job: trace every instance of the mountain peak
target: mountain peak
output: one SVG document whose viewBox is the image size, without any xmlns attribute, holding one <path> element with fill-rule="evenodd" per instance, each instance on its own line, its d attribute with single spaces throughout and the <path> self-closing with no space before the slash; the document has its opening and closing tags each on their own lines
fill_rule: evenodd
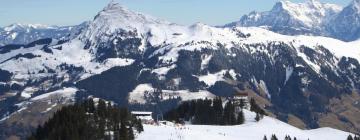
<svg viewBox="0 0 360 140">
<path fill-rule="evenodd" d="M 103 10 L 103 12 L 114 12 L 127 13 L 131 11 L 128 10 L 119 3 L 114 1 L 111 1 Z"/>
<path fill-rule="evenodd" d="M 360 11 L 360 0 L 353 0 L 351 4 L 350 5 L 350 6 L 359 11 Z"/>
<path fill-rule="evenodd" d="M 305 3 L 307 3 L 309 7 L 311 7 L 315 9 L 320 9 L 324 6 L 323 5 L 319 0 L 309 0 Z"/>
<path fill-rule="evenodd" d="M 153 27 L 159 25 L 168 25 L 172 23 L 162 20 L 140 13 L 132 11 L 124 7 L 120 4 L 116 2 L 111 1 L 106 7 L 96 15 L 93 21 L 91 21 L 88 29 L 80 35 L 80 38 L 89 38 L 92 42 L 96 42 L 100 39 L 101 40 L 106 40 L 105 36 L 109 36 L 119 31 L 129 31 L 135 33 L 140 36 L 140 35 L 145 34 Z"/>
<path fill-rule="evenodd" d="M 161 22 L 161 20 L 160 20 L 144 14 L 131 11 L 121 5 L 121 4 L 114 1 L 111 1 L 102 11 L 98 13 L 93 22 L 97 24 L 102 24 L 105 26 L 114 26 L 123 28 L 126 27 L 133 27 L 137 25 L 135 24 L 157 23 Z"/>
<path fill-rule="evenodd" d="M 309 0 L 306 2 L 313 4 L 322 3 L 318 0 Z"/>
<path fill-rule="evenodd" d="M 353 0 L 353 3 L 359 4 L 360 2 L 360 0 Z"/>
<path fill-rule="evenodd" d="M 323 3 L 318 0 L 306 0 L 305 2 L 297 3 L 288 0 L 284 0 L 276 3 L 270 11 L 260 12 L 252 12 L 249 14 L 242 17 L 239 21 L 224 25 L 226 26 L 224 27 L 241 26 L 252 27 L 250 26 L 264 27 L 275 32 L 283 34 L 294 35 L 304 34 L 309 35 L 323 35 L 327 33 L 320 32 L 324 30 L 326 24 L 338 14 L 344 8 L 338 5 L 327 3 Z M 360 0 L 354 0 L 359 2 Z"/>
</svg>

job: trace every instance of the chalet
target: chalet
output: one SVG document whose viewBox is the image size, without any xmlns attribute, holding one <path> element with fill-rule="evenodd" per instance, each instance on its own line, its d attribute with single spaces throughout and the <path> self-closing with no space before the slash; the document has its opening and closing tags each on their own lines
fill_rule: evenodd
<svg viewBox="0 0 360 140">
<path fill-rule="evenodd" d="M 143 123 L 148 124 L 154 123 L 154 119 L 152 117 L 152 112 L 136 111 L 132 111 L 131 114 L 136 117 L 136 118 L 141 120 Z"/>
<path fill-rule="evenodd" d="M 248 93 L 246 92 L 237 92 L 239 93 L 235 93 L 233 99 L 234 104 L 237 106 L 237 110 L 239 111 L 242 109 L 239 107 L 243 106 L 243 108 L 248 109 L 249 109 L 250 106 L 248 97 Z"/>
</svg>

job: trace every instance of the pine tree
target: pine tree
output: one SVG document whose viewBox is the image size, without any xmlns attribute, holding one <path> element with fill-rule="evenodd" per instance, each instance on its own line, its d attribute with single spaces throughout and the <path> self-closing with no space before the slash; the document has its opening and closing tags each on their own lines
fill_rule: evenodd
<svg viewBox="0 0 360 140">
<path fill-rule="evenodd" d="M 224 115 L 223 117 L 225 126 L 226 125 L 232 125 L 236 124 L 235 112 L 235 108 L 232 103 L 231 101 L 228 101 L 225 106 L 224 111 Z"/>
<path fill-rule="evenodd" d="M 94 113 L 95 111 L 95 105 L 93 99 L 89 99 L 89 100 L 84 101 L 84 103 L 86 106 L 86 111 L 90 113 Z"/>
<path fill-rule="evenodd" d="M 265 136 L 264 134 L 263 140 L 267 140 L 266 134 Z"/>
<path fill-rule="evenodd" d="M 255 120 L 258 121 L 260 120 L 260 116 L 259 113 L 256 113 L 256 115 Z"/>
<path fill-rule="evenodd" d="M 139 132 L 143 132 L 144 130 L 143 126 L 140 119 L 137 119 L 134 121 L 135 125 L 135 129 Z"/>
<path fill-rule="evenodd" d="M 285 138 L 285 140 L 291 140 L 291 137 L 288 135 L 286 135 Z"/>
<path fill-rule="evenodd" d="M 350 134 L 347 138 L 347 140 L 354 140 L 352 136 Z"/>
<path fill-rule="evenodd" d="M 129 129 L 128 127 L 128 133 L 129 137 L 128 135 L 129 140 L 134 140 L 135 138 L 134 134 L 133 129 L 131 126 Z"/>
<path fill-rule="evenodd" d="M 239 124 L 243 124 L 245 119 L 243 111 L 240 111 L 237 117 L 237 123 Z"/>
<path fill-rule="evenodd" d="M 222 105 L 222 101 L 220 97 L 218 97 L 214 99 L 213 102 L 213 107 L 212 107 L 215 113 L 214 112 L 215 116 L 215 124 L 216 124 L 220 125 L 222 121 L 223 115 L 223 110 L 224 110 Z"/>
<path fill-rule="evenodd" d="M 106 113 L 105 112 L 107 108 L 106 105 L 105 101 L 100 99 L 98 102 L 97 111 L 99 117 L 104 118 L 105 118 Z"/>
<path fill-rule="evenodd" d="M 359 135 L 355 135 L 354 138 L 354 140 L 360 140 L 360 136 Z"/>
<path fill-rule="evenodd" d="M 122 122 L 120 126 L 120 140 L 129 140 L 129 137 L 128 130 L 125 125 L 125 122 Z"/>
<path fill-rule="evenodd" d="M 257 112 L 257 106 L 256 102 L 252 97 L 250 100 L 250 111 Z"/>
<path fill-rule="evenodd" d="M 278 140 L 278 139 L 274 133 L 271 138 L 271 140 Z"/>
</svg>

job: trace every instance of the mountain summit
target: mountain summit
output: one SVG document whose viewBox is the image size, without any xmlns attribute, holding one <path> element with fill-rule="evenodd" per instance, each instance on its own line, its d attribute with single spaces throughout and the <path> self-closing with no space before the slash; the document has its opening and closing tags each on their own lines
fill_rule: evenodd
<svg viewBox="0 0 360 140">
<path fill-rule="evenodd" d="M 339 13 L 335 16 L 333 20 L 331 20 L 327 26 L 328 26 L 328 31 L 331 36 L 335 38 L 338 38 L 349 41 L 358 39 L 360 36 L 360 0 L 355 0 L 351 2 L 351 4 L 346 7 Z"/>
<path fill-rule="evenodd" d="M 270 11 L 264 12 L 252 12 L 249 14 L 242 17 L 239 21 L 235 22 L 225 25 L 225 27 L 243 26 L 248 27 L 254 26 L 257 27 L 262 27 L 278 33 L 289 35 L 305 35 L 326 36 L 335 38 L 346 41 L 354 41 L 360 37 L 359 4 L 359 0 L 352 1 L 349 5 L 344 8 L 335 4 L 323 3 L 317 0 L 309 0 L 303 3 L 295 3 L 288 1 L 283 1 L 276 3 L 274 7 Z"/>
</svg>

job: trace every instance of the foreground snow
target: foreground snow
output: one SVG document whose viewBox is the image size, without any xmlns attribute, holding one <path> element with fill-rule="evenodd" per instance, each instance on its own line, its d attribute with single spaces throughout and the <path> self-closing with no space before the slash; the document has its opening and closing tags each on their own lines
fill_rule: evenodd
<svg viewBox="0 0 360 140">
<path fill-rule="evenodd" d="M 232 126 L 224 126 L 202 125 L 191 125 L 179 126 L 163 125 L 159 126 L 149 125 L 144 125 L 144 132 L 137 136 L 137 140 L 147 140 L 151 139 L 156 140 L 240 140 L 262 140 L 265 134 L 269 140 L 273 133 L 280 139 L 284 139 L 285 135 L 290 135 L 291 137 L 295 137 L 299 140 L 345 140 L 349 134 L 349 133 L 334 129 L 330 128 L 324 128 L 309 130 L 302 130 L 297 128 L 275 119 L 269 117 L 265 117 L 260 122 L 256 122 L 251 118 L 255 114 L 246 111 L 245 115 L 246 119 L 246 123 L 242 125 Z"/>
</svg>

